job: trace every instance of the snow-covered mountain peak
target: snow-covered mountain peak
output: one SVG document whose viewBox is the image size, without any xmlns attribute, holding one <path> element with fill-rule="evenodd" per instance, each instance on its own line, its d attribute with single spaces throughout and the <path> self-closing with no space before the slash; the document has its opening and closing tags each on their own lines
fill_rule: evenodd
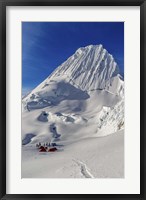
<svg viewBox="0 0 146 200">
<path fill-rule="evenodd" d="M 61 65 L 59 66 L 53 75 L 53 77 L 56 76 L 61 75 L 61 76 L 65 74 L 71 79 L 71 81 L 75 83 L 83 90 L 104 89 L 106 86 L 106 82 L 110 79 L 118 74 L 119 74 L 119 68 L 112 55 L 108 53 L 109 52 L 105 49 L 104 49 L 102 45 L 90 45 L 88 46 L 79 48 L 78 50 Z"/>
<path fill-rule="evenodd" d="M 89 46 L 79 48 L 76 52 L 63 63 L 45 80 L 38 86 L 27 96 L 23 100 L 25 105 L 29 104 L 29 107 L 35 107 L 37 108 L 49 106 L 53 104 L 57 104 L 65 100 L 84 100 L 90 98 L 89 93 L 93 91 L 107 91 L 115 95 L 122 97 L 124 94 L 124 83 L 119 74 L 119 68 L 112 55 L 108 53 L 108 51 L 101 45 L 87 45 Z"/>
</svg>

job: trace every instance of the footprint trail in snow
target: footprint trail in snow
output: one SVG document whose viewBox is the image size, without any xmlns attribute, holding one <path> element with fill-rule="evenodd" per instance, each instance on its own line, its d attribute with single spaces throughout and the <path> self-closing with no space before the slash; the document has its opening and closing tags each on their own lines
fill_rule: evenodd
<svg viewBox="0 0 146 200">
<path fill-rule="evenodd" d="M 79 160 L 76 159 L 72 160 L 78 164 L 79 167 L 80 165 L 80 169 L 82 174 L 85 178 L 94 178 L 94 177 L 89 170 L 89 169 L 86 164 Z"/>
</svg>

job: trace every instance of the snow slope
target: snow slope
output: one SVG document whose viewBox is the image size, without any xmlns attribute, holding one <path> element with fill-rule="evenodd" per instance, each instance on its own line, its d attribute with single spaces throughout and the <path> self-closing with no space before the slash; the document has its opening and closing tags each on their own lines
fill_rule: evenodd
<svg viewBox="0 0 146 200">
<path fill-rule="evenodd" d="M 78 141 L 67 146 L 66 145 L 62 151 L 62 146 L 59 152 L 53 153 L 47 153 L 49 152 L 41 153 L 38 152 L 35 147 L 31 146 L 31 152 L 29 146 L 24 146 L 22 153 L 22 178 L 82 178 L 124 178 L 124 136 L 123 131 L 121 131 L 106 137 L 98 138 L 90 138 Z"/>
<path fill-rule="evenodd" d="M 124 129 L 124 100 L 122 99 L 121 101 L 116 104 L 114 108 L 108 107 L 103 107 L 101 111 L 99 113 L 98 118 L 97 122 L 98 121 L 98 137 L 99 135 L 102 136 L 107 135 L 118 131 L 119 130 Z"/>
<path fill-rule="evenodd" d="M 80 48 L 62 64 L 45 80 L 31 92 L 22 99 L 22 145 L 22 163 L 22 176 L 25 177 L 71 177 L 71 168 L 70 172 L 62 174 L 62 170 L 55 175 L 59 162 L 63 166 L 62 162 L 66 162 L 69 161 L 77 174 L 72 175 L 72 177 L 82 177 L 86 178 L 101 177 L 123 177 L 123 173 L 122 169 L 123 163 L 122 159 L 123 153 L 123 131 L 120 134 L 118 142 L 121 146 L 115 145 L 117 136 L 110 137 L 106 135 L 115 133 L 119 134 L 119 131 L 124 129 L 124 82 L 119 73 L 119 68 L 112 55 L 111 55 L 104 49 L 102 45 L 88 45 L 90 46 Z M 95 171 L 93 166 L 94 164 L 97 165 L 97 160 L 93 161 L 93 165 L 89 168 L 92 170 L 92 174 L 86 165 L 87 163 L 82 158 L 87 151 L 91 152 L 87 156 L 96 158 L 95 155 L 102 161 L 100 166 L 104 165 L 109 162 L 112 165 L 115 165 L 114 171 L 110 170 L 100 174 L 99 165 Z M 34 147 L 39 142 L 43 143 L 50 142 L 54 142 L 61 147 L 60 151 L 55 154 L 48 155 L 46 157 L 38 155 L 38 150 Z M 39 163 L 42 159 L 52 167 L 52 174 L 35 168 L 33 169 L 34 163 Z M 105 149 L 101 155 L 98 154 L 98 145 L 100 146 L 99 151 L 107 144 L 108 145 L 107 139 L 103 139 L 105 142 L 100 143 L 102 136 L 107 136 L 109 139 L 109 147 Z M 118 152 L 121 147 L 119 158 L 117 156 L 106 160 L 102 160 L 102 156 L 107 158 L 111 147 L 111 153 Z M 73 152 L 79 153 L 78 159 Z M 80 148 L 85 150 L 80 155 L 80 152 Z M 51 165 L 49 160 L 50 156 L 53 163 Z M 116 163 L 114 164 L 113 163 L 115 157 L 116 157 Z M 65 163 L 65 167 L 69 168 L 68 164 Z M 60 155 L 64 157 L 65 160 L 59 157 Z M 118 159 L 121 158 L 121 166 L 119 166 L 120 160 Z M 47 164 L 45 164 L 44 169 Z"/>
</svg>

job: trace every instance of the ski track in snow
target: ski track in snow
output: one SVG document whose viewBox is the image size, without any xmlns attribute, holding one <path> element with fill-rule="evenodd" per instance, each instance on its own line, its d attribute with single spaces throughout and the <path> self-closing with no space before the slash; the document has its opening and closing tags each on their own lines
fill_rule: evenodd
<svg viewBox="0 0 146 200">
<path fill-rule="evenodd" d="M 89 170 L 89 169 L 85 163 L 79 160 L 75 159 L 72 160 L 77 163 L 80 168 L 81 174 L 86 178 L 94 178 L 94 177 Z"/>
</svg>

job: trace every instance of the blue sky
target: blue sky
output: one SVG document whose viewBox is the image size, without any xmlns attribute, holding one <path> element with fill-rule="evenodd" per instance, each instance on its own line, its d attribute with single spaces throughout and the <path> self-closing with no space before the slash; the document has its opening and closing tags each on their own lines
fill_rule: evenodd
<svg viewBox="0 0 146 200">
<path fill-rule="evenodd" d="M 63 62 L 76 51 L 79 47 L 88 45 L 93 44 L 103 44 L 104 48 L 108 49 L 108 52 L 112 54 L 118 64 L 122 75 L 124 71 L 124 22 L 23 22 L 22 25 L 22 93 L 24 94 L 36 87 L 40 83 L 58 66 Z"/>
</svg>

